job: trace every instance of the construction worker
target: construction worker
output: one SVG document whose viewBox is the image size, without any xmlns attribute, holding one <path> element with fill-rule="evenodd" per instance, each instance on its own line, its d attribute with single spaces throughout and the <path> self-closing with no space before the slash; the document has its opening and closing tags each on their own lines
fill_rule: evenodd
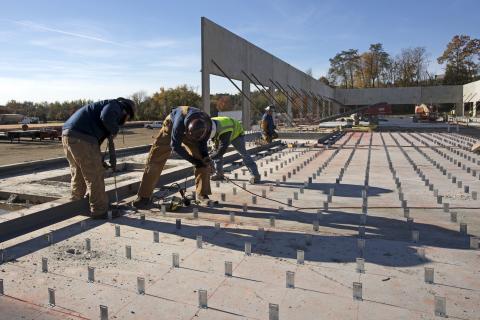
<svg viewBox="0 0 480 320">
<path fill-rule="evenodd" d="M 63 125 L 62 138 L 63 149 L 68 160 L 71 172 L 71 200 L 78 200 L 84 197 L 88 192 L 90 207 L 91 217 L 96 219 L 101 218 L 106 218 L 109 207 L 109 199 L 105 192 L 104 175 L 104 167 L 100 147 L 103 141 L 108 138 L 110 139 L 116 136 L 120 127 L 124 125 L 126 121 L 134 118 L 135 105 L 133 101 L 122 98 L 99 101 L 84 106 L 75 112 Z"/>
<path fill-rule="evenodd" d="M 171 113 L 164 120 L 163 125 L 150 150 L 140 187 L 137 196 L 132 205 L 137 208 L 146 208 L 150 203 L 150 199 L 154 189 L 159 179 L 164 166 L 171 153 L 172 149 L 180 156 L 191 163 L 195 166 L 195 179 L 197 199 L 202 203 L 207 203 L 211 192 L 209 174 L 210 176 L 211 161 L 208 155 L 208 151 L 207 142 L 210 136 L 211 126 L 211 122 L 209 116 L 205 113 L 197 108 L 188 106 L 180 106 L 173 109 Z"/>
<path fill-rule="evenodd" d="M 214 163 L 215 173 L 210 179 L 214 181 L 224 179 L 223 164 L 223 156 L 226 152 L 229 145 L 232 144 L 233 146 L 241 156 L 246 167 L 247 167 L 251 174 L 250 183 L 254 184 L 260 182 L 260 175 L 257 166 L 248 153 L 245 146 L 244 130 L 242 124 L 238 121 L 229 117 L 212 117 L 212 128 L 210 137 L 214 143 L 215 150 L 210 156 Z"/>
<path fill-rule="evenodd" d="M 274 123 L 273 117 L 274 107 L 273 105 L 270 105 L 265 108 L 265 112 L 263 115 L 261 122 L 261 128 L 263 132 L 263 138 L 266 143 L 271 143 L 273 139 L 278 138 L 278 134 L 275 131 L 276 127 Z"/>
</svg>

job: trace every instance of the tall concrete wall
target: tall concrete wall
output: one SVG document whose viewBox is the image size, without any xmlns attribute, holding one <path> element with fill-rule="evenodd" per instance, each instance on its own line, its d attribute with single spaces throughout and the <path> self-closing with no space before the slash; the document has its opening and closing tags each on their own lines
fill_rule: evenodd
<svg viewBox="0 0 480 320">
<path fill-rule="evenodd" d="M 334 96 L 336 100 L 346 105 L 365 105 L 374 104 L 380 102 L 386 102 L 392 104 L 418 104 L 422 103 L 445 104 L 452 103 L 456 108 L 456 113 L 459 117 L 464 115 L 464 103 L 473 102 L 475 106 L 480 99 L 480 81 L 476 81 L 465 85 L 418 87 L 388 88 L 345 89 L 336 88 Z"/>
<path fill-rule="evenodd" d="M 430 87 L 413 87 L 391 88 L 377 88 L 355 89 L 335 89 L 335 98 L 345 105 L 365 105 L 374 104 L 380 102 L 386 102 L 392 104 L 408 104 L 431 103 L 457 103 L 462 101 L 462 86 L 434 86 Z"/>
<path fill-rule="evenodd" d="M 260 48 L 202 16 L 201 22 L 202 46 L 202 91 L 203 107 L 206 112 L 210 114 L 210 75 L 225 76 L 242 81 L 241 90 L 249 97 L 250 91 L 250 79 L 258 85 L 261 84 L 272 89 L 277 89 L 271 82 L 278 83 L 293 96 L 291 86 L 306 97 L 304 91 L 309 95 L 314 95 L 328 100 L 334 97 L 334 90 L 308 75 Z M 250 108 L 248 99 L 243 98 L 243 124 L 247 129 L 250 125 Z M 291 115 L 291 103 L 288 108 Z M 215 63 L 224 71 L 222 72 L 215 64 Z M 256 81 L 252 74 L 261 82 Z"/>
</svg>

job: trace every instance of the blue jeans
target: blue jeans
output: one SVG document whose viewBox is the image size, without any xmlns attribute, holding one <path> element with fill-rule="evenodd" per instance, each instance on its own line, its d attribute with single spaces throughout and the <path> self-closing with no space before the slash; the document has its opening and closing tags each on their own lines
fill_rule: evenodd
<svg viewBox="0 0 480 320">
<path fill-rule="evenodd" d="M 245 165 L 253 176 L 259 176 L 258 168 L 256 164 L 250 156 L 245 146 L 245 139 L 243 135 L 242 135 L 231 141 L 231 143 L 235 149 L 241 156 Z M 223 176 L 223 156 L 214 160 L 214 165 L 216 173 Z"/>
</svg>

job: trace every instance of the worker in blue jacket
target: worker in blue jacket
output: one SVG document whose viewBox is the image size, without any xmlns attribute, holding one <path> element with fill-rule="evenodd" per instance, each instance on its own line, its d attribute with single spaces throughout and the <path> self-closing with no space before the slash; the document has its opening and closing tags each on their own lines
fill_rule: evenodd
<svg viewBox="0 0 480 320">
<path fill-rule="evenodd" d="M 195 169 L 195 179 L 197 199 L 202 203 L 208 203 L 209 195 L 211 194 L 210 177 L 211 161 L 208 154 L 207 142 L 210 136 L 211 126 L 211 122 L 209 116 L 204 112 L 197 108 L 189 106 L 180 106 L 173 109 L 171 113 L 165 119 L 159 133 L 151 147 L 147 160 L 144 172 L 137 196 L 132 205 L 137 208 L 146 208 L 150 203 L 150 199 L 160 177 L 164 166 L 173 149 L 180 156 L 194 165 Z"/>
<path fill-rule="evenodd" d="M 275 131 L 276 127 L 274 123 L 273 117 L 274 107 L 273 105 L 270 105 L 265 108 L 265 112 L 262 117 L 261 124 L 262 133 L 264 141 L 268 143 L 271 143 L 273 139 L 278 138 L 278 134 Z"/>
<path fill-rule="evenodd" d="M 111 139 L 116 136 L 121 126 L 127 121 L 134 118 L 135 105 L 132 100 L 121 98 L 106 100 L 100 101 L 86 105 L 76 111 L 63 125 L 62 138 L 62 142 L 65 154 L 69 163 L 71 174 L 71 200 L 77 200 L 83 198 L 88 193 L 89 197 L 91 216 L 94 218 L 106 218 L 109 205 L 109 201 L 105 192 L 103 160 L 101 153 L 100 146 L 105 139 L 109 138 Z"/>
</svg>

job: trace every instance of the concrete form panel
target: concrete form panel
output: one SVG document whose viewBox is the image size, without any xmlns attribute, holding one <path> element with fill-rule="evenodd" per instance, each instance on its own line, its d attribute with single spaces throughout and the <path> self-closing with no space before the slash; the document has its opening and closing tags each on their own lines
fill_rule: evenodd
<svg viewBox="0 0 480 320">
<path fill-rule="evenodd" d="M 464 103 L 480 101 L 480 80 L 473 82 L 467 84 L 463 86 L 463 101 Z"/>
<path fill-rule="evenodd" d="M 335 89 L 335 98 L 346 105 L 367 105 L 382 102 L 386 102 L 392 104 L 409 104 L 432 103 L 457 103 L 462 100 L 462 86 L 433 86 L 429 87 L 413 87 L 391 88 L 378 88 L 356 89 Z"/>
</svg>

